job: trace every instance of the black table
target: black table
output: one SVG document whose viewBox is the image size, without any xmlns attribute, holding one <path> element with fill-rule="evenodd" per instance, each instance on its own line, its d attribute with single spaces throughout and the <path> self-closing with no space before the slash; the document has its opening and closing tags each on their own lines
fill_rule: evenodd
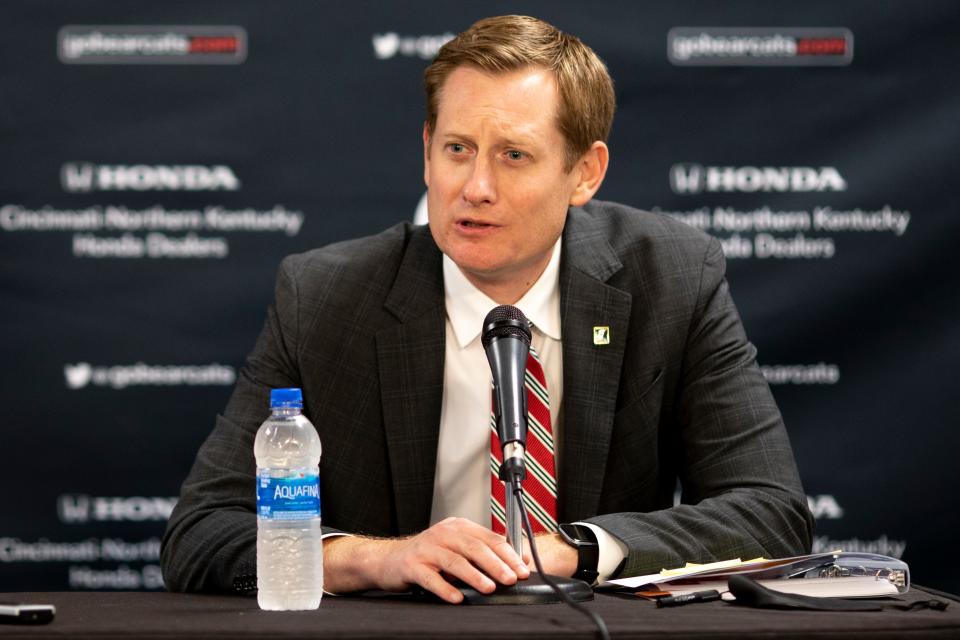
<svg viewBox="0 0 960 640">
<path fill-rule="evenodd" d="M 594 627 L 584 616 L 563 605 L 479 607 L 416 602 L 404 596 L 325 597 L 319 610 L 307 612 L 260 612 L 253 597 L 135 592 L 0 593 L 0 601 L 54 604 L 57 608 L 56 620 L 46 626 L 0 625 L 0 638 L 286 638 L 445 638 L 494 640 L 517 637 L 534 639 L 593 638 Z M 727 639 L 757 637 L 873 639 L 914 638 L 960 638 L 960 602 L 956 597 L 916 587 L 893 603 L 937 598 L 951 603 L 945 611 L 825 612 L 758 610 L 721 602 L 704 603 L 660 610 L 652 603 L 632 596 L 600 594 L 588 606 L 604 618 L 613 638 L 668 638 Z"/>
</svg>

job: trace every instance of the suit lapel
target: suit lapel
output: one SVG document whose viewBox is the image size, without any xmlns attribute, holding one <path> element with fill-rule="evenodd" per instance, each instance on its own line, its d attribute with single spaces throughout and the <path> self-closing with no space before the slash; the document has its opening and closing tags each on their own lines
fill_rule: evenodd
<svg viewBox="0 0 960 640">
<path fill-rule="evenodd" d="M 428 526 L 432 500 L 443 389 L 443 371 L 445 347 L 445 315 L 441 255 L 426 227 L 414 228 L 394 285 L 385 302 L 385 307 L 400 323 L 377 332 L 377 352 L 385 433 L 391 467 L 398 534 L 403 535 L 420 531 Z"/>
<path fill-rule="evenodd" d="M 606 281 L 623 266 L 621 262 L 594 220 L 580 209 L 571 208 L 566 224 L 560 274 L 563 359 L 563 410 L 559 473 L 559 516 L 561 521 L 568 522 L 597 515 L 613 425 L 620 377 L 629 323 L 632 295 L 608 285 Z M 608 327 L 610 344 L 595 344 L 594 327 Z"/>
</svg>

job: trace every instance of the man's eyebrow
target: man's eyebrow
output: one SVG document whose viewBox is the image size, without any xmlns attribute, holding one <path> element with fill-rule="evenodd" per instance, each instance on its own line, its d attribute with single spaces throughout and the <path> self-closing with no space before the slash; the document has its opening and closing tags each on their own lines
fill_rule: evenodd
<svg viewBox="0 0 960 640">
<path fill-rule="evenodd" d="M 469 142 L 474 142 L 474 138 L 472 136 L 451 131 L 452 132 L 447 132 L 441 133 L 438 137 L 445 140 L 461 140 Z"/>
<path fill-rule="evenodd" d="M 514 134 L 507 136 L 498 137 L 495 144 L 499 147 L 519 147 L 534 148 L 538 146 L 534 136 L 526 136 Z M 437 137 L 445 141 L 450 140 L 460 140 L 471 143 L 476 143 L 475 138 L 470 135 L 458 133 L 454 131 L 440 133 Z"/>
</svg>

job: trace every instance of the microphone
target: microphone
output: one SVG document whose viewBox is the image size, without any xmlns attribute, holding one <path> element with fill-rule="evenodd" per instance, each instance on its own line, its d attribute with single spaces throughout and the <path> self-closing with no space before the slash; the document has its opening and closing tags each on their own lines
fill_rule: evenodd
<svg viewBox="0 0 960 640">
<path fill-rule="evenodd" d="M 503 453 L 498 478 L 505 483 L 505 528 L 508 541 L 519 556 L 523 555 L 523 533 L 525 527 L 537 571 L 527 579 L 510 586 L 502 586 L 491 594 L 482 594 L 469 587 L 462 587 L 466 602 L 478 604 L 528 604 L 566 601 L 576 607 L 573 603 L 593 599 L 593 590 L 583 581 L 544 574 L 533 532 L 524 504 L 522 482 L 525 478 L 525 454 L 527 431 L 527 408 L 525 382 L 526 366 L 529 355 L 531 336 L 530 323 L 519 309 L 503 304 L 491 310 L 484 320 L 481 340 L 489 363 L 494 384 L 494 413 L 497 431 Z M 596 616 L 581 607 L 591 618 Z M 601 620 L 597 625 L 606 630 Z"/>
<path fill-rule="evenodd" d="M 481 340 L 490 366 L 494 385 L 494 414 L 498 435 L 503 451 L 503 462 L 500 468 L 499 478 L 505 482 L 514 483 L 521 481 L 525 478 L 524 454 L 527 434 L 527 406 L 524 380 L 531 338 L 529 322 L 520 310 L 510 305 L 501 305 L 491 310 L 484 320 Z"/>
</svg>

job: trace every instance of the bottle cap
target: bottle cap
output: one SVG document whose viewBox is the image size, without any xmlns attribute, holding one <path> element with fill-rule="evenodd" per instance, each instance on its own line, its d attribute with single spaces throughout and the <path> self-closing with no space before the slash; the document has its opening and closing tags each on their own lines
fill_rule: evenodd
<svg viewBox="0 0 960 640">
<path fill-rule="evenodd" d="M 300 388 L 283 388 L 271 390 L 270 399 L 270 408 L 289 407 L 302 408 L 303 404 L 302 399 L 302 393 Z"/>
</svg>

